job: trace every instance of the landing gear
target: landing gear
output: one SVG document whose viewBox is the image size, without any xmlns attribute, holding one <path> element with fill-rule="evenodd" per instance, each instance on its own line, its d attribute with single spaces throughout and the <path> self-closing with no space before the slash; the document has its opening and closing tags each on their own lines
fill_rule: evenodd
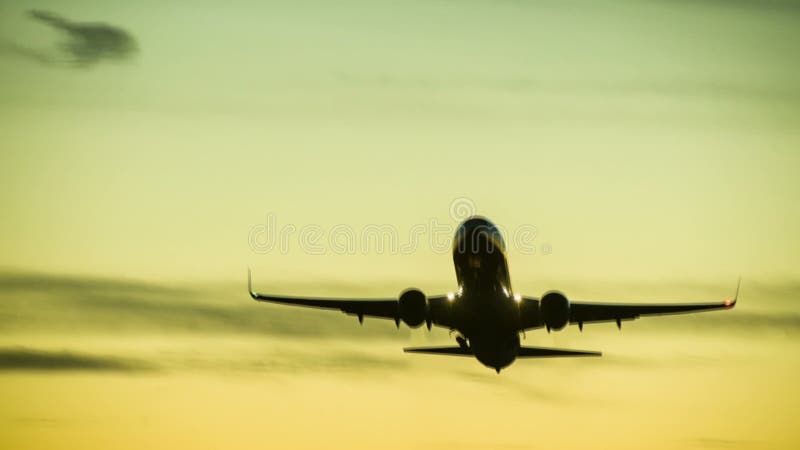
<svg viewBox="0 0 800 450">
<path fill-rule="evenodd" d="M 467 349 L 470 347 L 466 338 L 460 335 L 457 336 L 456 337 L 456 341 L 461 348 L 463 349 Z"/>
</svg>

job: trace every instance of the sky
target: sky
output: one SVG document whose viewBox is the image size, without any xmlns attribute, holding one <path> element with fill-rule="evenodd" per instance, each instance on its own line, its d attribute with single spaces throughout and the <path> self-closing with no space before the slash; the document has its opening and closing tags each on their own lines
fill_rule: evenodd
<svg viewBox="0 0 800 450">
<path fill-rule="evenodd" d="M 0 1 L 0 395 L 0 446 L 11 448 L 244 448 L 263 447 L 428 448 L 649 447 L 660 448 L 795 448 L 800 441 L 792 421 L 800 409 L 798 336 L 800 317 L 792 306 L 800 291 L 800 182 L 796 176 L 800 161 L 800 3 L 793 1 L 481 1 L 205 2 Z M 514 290 L 529 296 L 560 288 L 570 299 L 601 301 L 715 301 L 729 297 L 742 276 L 742 298 L 735 311 L 641 320 L 617 330 L 614 324 L 527 335 L 525 343 L 604 351 L 602 360 L 518 361 L 499 376 L 468 359 L 403 355 L 402 346 L 451 343 L 447 330 L 411 330 L 378 320 L 361 325 L 340 313 L 253 304 L 244 290 L 246 268 L 251 266 L 258 290 L 283 294 L 387 297 L 413 285 L 433 295 L 452 290 L 456 282 L 447 244 L 458 222 L 471 214 L 483 214 L 504 229 Z"/>
</svg>

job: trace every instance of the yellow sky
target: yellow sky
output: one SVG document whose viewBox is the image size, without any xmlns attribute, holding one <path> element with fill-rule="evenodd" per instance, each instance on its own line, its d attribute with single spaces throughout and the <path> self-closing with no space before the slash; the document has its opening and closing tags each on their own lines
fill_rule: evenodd
<svg viewBox="0 0 800 450">
<path fill-rule="evenodd" d="M 1 264 L 12 268 L 163 279 L 238 279 L 245 264 L 302 276 L 452 279 L 448 260 L 423 249 L 403 257 L 311 257 L 293 244 L 288 255 L 255 255 L 248 246 L 248 231 L 274 213 L 280 224 L 363 227 L 368 224 L 392 224 L 402 232 L 433 217 L 455 226 L 447 211 L 454 198 L 467 197 L 481 213 L 512 230 L 523 224 L 537 226 L 539 243 L 553 246 L 550 257 L 514 258 L 513 277 L 621 277 L 643 279 L 670 276 L 723 280 L 742 274 L 780 278 L 797 276 L 798 229 L 798 99 L 795 13 L 708 4 L 671 6 L 658 2 L 593 2 L 584 13 L 566 6 L 473 3 L 459 7 L 439 2 L 326 5 L 246 4 L 230 8 L 154 3 L 137 5 L 83 2 L 59 13 L 73 20 L 109 22 L 135 37 L 140 51 L 129 59 L 103 61 L 86 68 L 42 63 L 5 50 L 0 82 L 4 219 L 0 225 Z M 5 5 L 2 16 L 4 44 L 49 50 L 65 38 L 25 16 L 24 5 Z"/>
<path fill-rule="evenodd" d="M 624 324 L 621 333 L 612 323 L 587 326 L 581 334 L 574 326 L 558 333 L 529 332 L 525 344 L 603 350 L 600 359 L 521 360 L 497 375 L 472 359 L 403 355 L 401 346 L 446 344 L 452 340 L 444 330 L 396 330 L 392 321 L 368 320 L 360 327 L 356 319 L 334 312 L 295 309 L 243 301 L 236 286 L 166 287 L 96 280 L 5 276 L 2 280 L 4 331 L 0 338 L 0 392 L 5 400 L 0 408 L 4 447 L 40 449 L 87 447 L 150 448 L 247 448 L 258 447 L 409 448 L 537 448 L 544 445 L 571 448 L 613 445 L 620 448 L 793 448 L 799 439 L 793 421 L 800 394 L 795 381 L 799 365 L 797 313 L 784 307 L 798 294 L 797 286 L 746 285 L 737 310 L 682 317 L 653 318 Z"/>
<path fill-rule="evenodd" d="M 800 273 L 800 181 L 799 17 L 797 2 L 580 1 L 564 3 L 467 1 L 365 2 L 127 2 L 37 2 L 38 17 L 23 3 L 0 4 L 0 379 L 0 448 L 189 448 L 447 447 L 793 448 L 800 438 L 790 425 L 800 403 L 796 379 L 798 318 L 793 309 Z M 434 228 L 452 230 L 462 216 L 454 205 L 487 216 L 505 229 L 514 289 L 534 296 L 552 288 L 586 300 L 717 300 L 731 294 L 737 276 L 744 276 L 743 301 L 734 312 L 640 321 L 619 333 L 613 325 L 528 336 L 528 344 L 604 350 L 603 360 L 519 362 L 498 376 L 469 359 L 406 357 L 403 345 L 451 342 L 445 332 L 395 330 L 392 323 L 358 323 L 339 314 L 253 305 L 243 294 L 245 267 L 252 266 L 260 289 L 319 295 L 393 295 L 413 284 L 432 294 L 453 288 L 452 258 L 429 243 Z M 380 251 L 361 239 L 374 226 L 387 227 L 403 249 Z M 285 249 L 253 246 L 254 232 L 291 229 Z M 330 237 L 338 229 L 354 232 L 355 252 L 340 252 Z M 515 240 L 521 230 L 536 230 L 528 252 Z M 110 35 L 87 35 L 101 21 L 110 27 Z M 419 225 L 423 231 L 416 246 L 402 247 Z M 300 231 L 321 233 L 315 246 Z"/>
</svg>

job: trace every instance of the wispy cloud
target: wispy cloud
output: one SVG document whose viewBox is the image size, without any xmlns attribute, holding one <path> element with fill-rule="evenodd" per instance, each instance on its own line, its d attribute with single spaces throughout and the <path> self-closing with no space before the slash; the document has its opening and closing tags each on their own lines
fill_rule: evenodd
<svg viewBox="0 0 800 450">
<path fill-rule="evenodd" d="M 452 373 L 455 375 L 467 381 L 474 383 L 479 384 L 484 388 L 494 389 L 497 393 L 504 393 L 515 396 L 519 396 L 539 402 L 563 403 L 571 401 L 568 391 L 550 389 L 549 387 L 537 382 L 535 379 L 529 382 L 510 377 L 505 377 L 500 381 L 496 374 L 484 370 L 476 371 L 460 370 Z"/>
<path fill-rule="evenodd" d="M 37 350 L 19 347 L 17 348 L 0 348 L 0 371 L 101 371 L 118 371 L 127 372 L 151 369 L 152 367 L 146 364 L 132 360 L 106 356 L 95 356 L 64 351 L 60 352 Z"/>
<path fill-rule="evenodd" d="M 165 286 L 133 281 L 26 274 L 0 274 L 0 293 L 5 299 L 0 305 L 0 331 L 9 332 L 85 333 L 108 332 L 122 333 L 133 332 L 220 334 L 261 334 L 313 339 L 324 337 L 350 338 L 379 337 L 387 339 L 408 337 L 409 332 L 406 326 L 397 331 L 392 321 L 378 319 L 365 321 L 360 327 L 355 317 L 345 316 L 342 312 L 302 309 L 257 303 L 250 299 L 243 285 L 239 288 L 214 287 L 207 290 Z"/>
<path fill-rule="evenodd" d="M 336 80 L 344 84 L 361 88 L 372 88 L 435 91 L 451 90 L 508 92 L 518 94 L 533 93 L 556 94 L 572 94 L 588 96 L 633 96 L 652 95 L 665 97 L 704 98 L 715 100 L 760 101 L 794 103 L 800 99 L 800 91 L 790 87 L 727 80 L 705 80 L 701 78 L 634 80 L 569 80 L 532 77 L 510 77 L 493 79 L 462 76 L 443 78 L 400 76 L 387 74 L 359 75 L 339 73 L 335 75 Z"/>
<path fill-rule="evenodd" d="M 89 67 L 108 60 L 123 60 L 131 57 L 137 53 L 139 48 L 136 40 L 131 33 L 120 27 L 100 22 L 74 22 L 66 19 L 52 12 L 40 10 L 32 10 L 27 13 L 34 20 L 46 25 L 59 32 L 66 38 L 57 48 L 57 52 L 32 47 L 6 39 L 0 40 L 0 53 L 27 59 L 46 64 L 67 64 L 77 67 Z"/>
<path fill-rule="evenodd" d="M 4 55 L 26 59 L 43 64 L 49 64 L 52 59 L 52 55 L 48 54 L 48 52 L 38 49 L 28 47 L 6 39 L 4 38 L 0 38 L 0 55 Z"/>
<path fill-rule="evenodd" d="M 285 351 L 271 352 L 260 357 L 252 358 L 245 358 L 229 363 L 222 363 L 218 360 L 205 360 L 203 368 L 211 370 L 253 371 L 260 373 L 280 374 L 289 373 L 317 373 L 321 374 L 354 373 L 401 370 L 409 366 L 410 362 L 400 350 L 393 355 L 389 354 L 380 355 L 372 352 L 341 349 L 329 344 L 323 344 L 314 351 Z"/>
<path fill-rule="evenodd" d="M 219 349 L 202 352 L 182 351 L 165 353 L 152 351 L 146 354 L 139 353 L 136 357 L 100 355 L 72 350 L 47 350 L 25 347 L 0 347 L 0 371 L 23 371 L 62 372 L 67 371 L 134 372 L 150 371 L 167 372 L 181 371 L 228 372 L 240 373 L 253 372 L 272 375 L 307 373 L 332 374 L 399 370 L 408 366 L 410 362 L 400 351 L 394 355 L 378 354 L 373 352 L 341 348 L 327 343 L 324 349 L 320 347 L 318 351 L 273 349 L 257 354 L 243 350 L 236 352 L 226 352 Z"/>
<path fill-rule="evenodd" d="M 93 333 L 97 332 L 136 333 L 140 332 L 210 334 L 246 334 L 284 336 L 309 339 L 332 338 L 348 340 L 370 338 L 404 341 L 410 334 L 409 329 L 402 325 L 398 331 L 391 320 L 367 319 L 361 327 L 355 318 L 334 310 L 329 311 L 252 302 L 243 286 L 191 287 L 163 285 L 137 281 L 72 277 L 38 274 L 0 273 L 0 295 L 4 296 L 0 308 L 0 332 Z M 800 315 L 786 308 L 800 293 L 800 283 L 789 282 L 782 284 L 754 284 L 748 287 L 747 295 L 734 310 L 693 315 L 641 319 L 632 325 L 643 332 L 684 331 L 687 327 L 694 330 L 771 331 L 800 331 Z M 277 292 L 292 292 L 292 287 L 276 286 Z M 341 286 L 334 288 L 332 295 L 342 295 Z M 600 324 L 592 326 L 597 328 L 613 326 Z M 360 292 L 345 292 L 353 296 Z"/>
</svg>

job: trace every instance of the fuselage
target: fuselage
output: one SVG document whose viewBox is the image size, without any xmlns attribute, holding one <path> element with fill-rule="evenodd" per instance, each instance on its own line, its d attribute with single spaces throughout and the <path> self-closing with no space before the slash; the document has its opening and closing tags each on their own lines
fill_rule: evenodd
<svg viewBox="0 0 800 450">
<path fill-rule="evenodd" d="M 511 364 L 515 360 L 520 346 L 519 331 L 519 308 L 511 287 L 506 255 L 506 248 L 502 235 L 495 225 L 483 217 L 472 217 L 463 222 L 456 232 L 453 243 L 453 257 L 458 285 L 458 290 L 451 301 L 457 318 L 456 329 L 463 335 L 476 358 L 485 365 L 498 370 Z"/>
</svg>

